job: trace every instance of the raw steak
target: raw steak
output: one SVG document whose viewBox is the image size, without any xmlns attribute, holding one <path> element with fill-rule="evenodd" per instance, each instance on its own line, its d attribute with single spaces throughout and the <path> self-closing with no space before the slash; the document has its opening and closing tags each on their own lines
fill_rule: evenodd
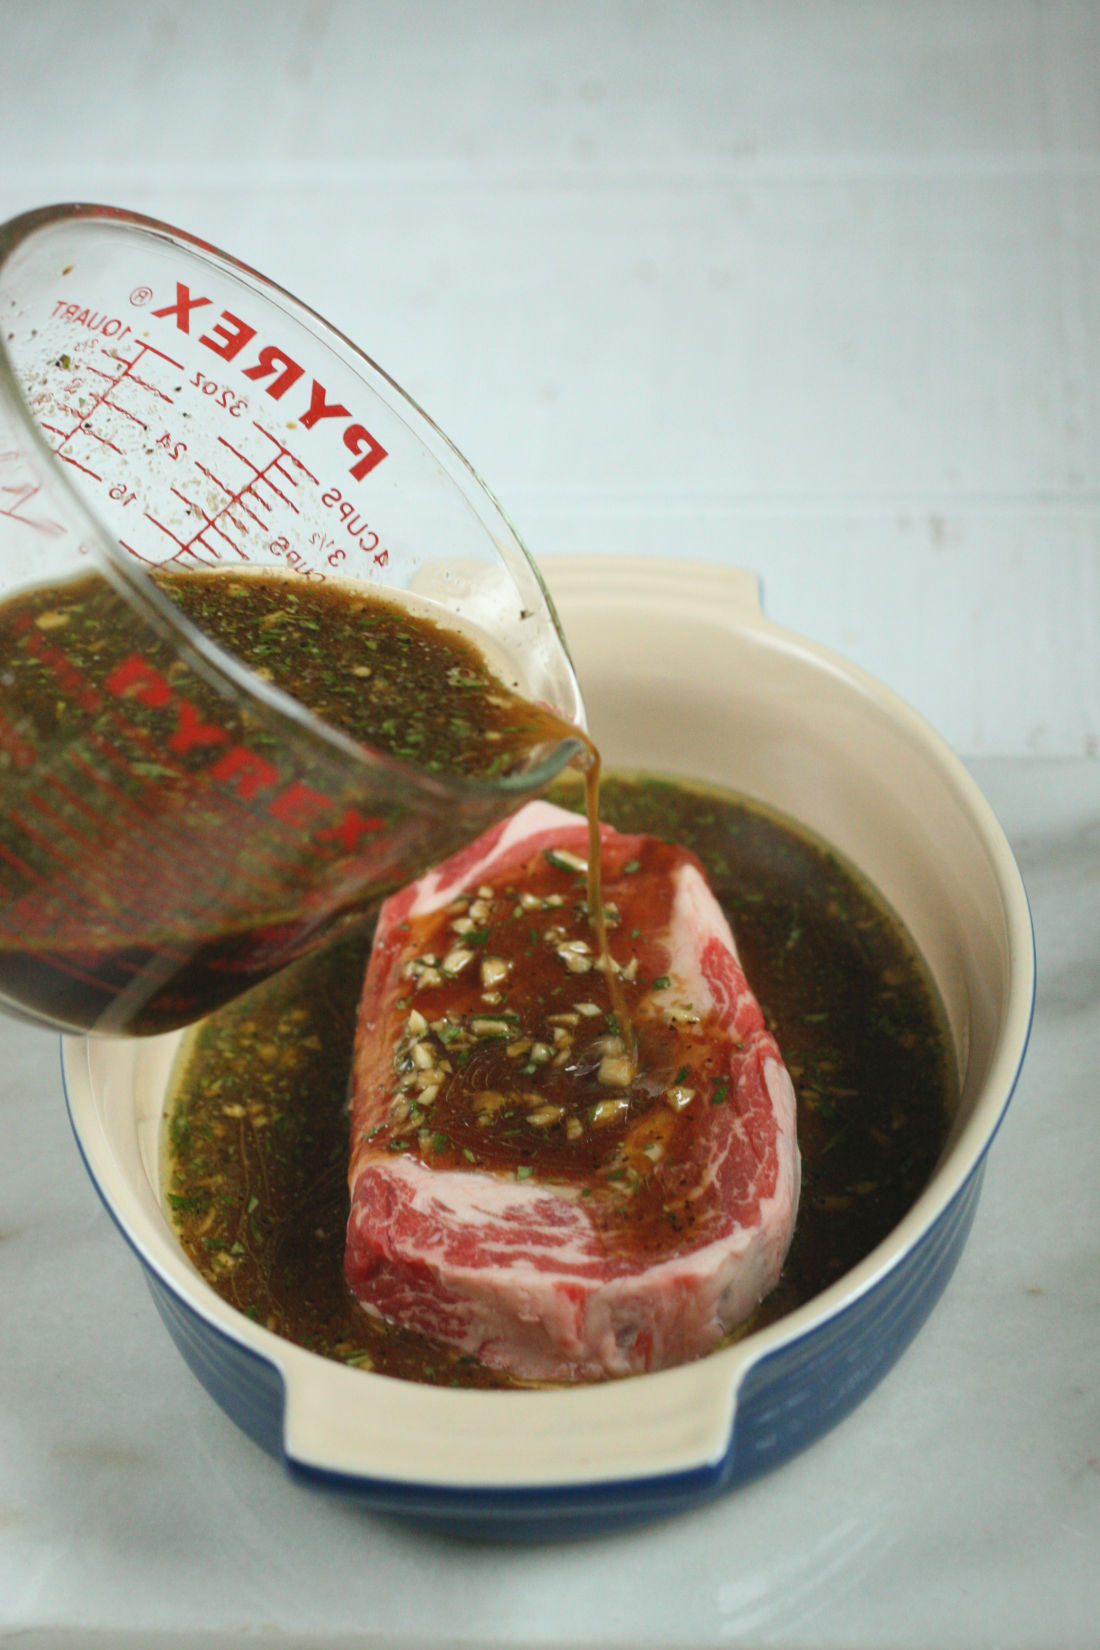
<svg viewBox="0 0 1100 1650">
<path fill-rule="evenodd" d="M 609 940 L 639 1051 L 635 1061 L 592 946 L 583 877 L 587 825 L 578 816 L 538 801 L 385 903 L 362 995 L 354 1061 L 346 1276 L 366 1311 L 421 1331 L 526 1381 L 584 1380 L 661 1369 L 711 1350 L 776 1283 L 793 1232 L 800 1178 L 793 1089 L 780 1053 L 740 968 L 732 935 L 693 855 L 650 838 L 601 829 Z"/>
</svg>

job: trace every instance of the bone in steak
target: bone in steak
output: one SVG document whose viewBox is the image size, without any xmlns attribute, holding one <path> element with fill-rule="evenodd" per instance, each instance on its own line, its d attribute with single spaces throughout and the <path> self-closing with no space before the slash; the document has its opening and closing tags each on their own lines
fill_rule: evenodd
<svg viewBox="0 0 1100 1650">
<path fill-rule="evenodd" d="M 800 1178 L 793 1089 L 778 1048 L 741 970 L 730 929 L 693 854 L 652 839 L 601 828 L 604 899 L 614 957 L 640 1052 L 635 1063 L 593 948 L 584 899 L 585 823 L 575 815 L 537 801 L 392 898 L 382 908 L 360 1007 L 353 1072 L 346 1277 L 366 1311 L 422 1332 L 526 1381 L 586 1380 L 659 1369 L 693 1359 L 713 1348 L 775 1285 L 794 1229 Z"/>
</svg>

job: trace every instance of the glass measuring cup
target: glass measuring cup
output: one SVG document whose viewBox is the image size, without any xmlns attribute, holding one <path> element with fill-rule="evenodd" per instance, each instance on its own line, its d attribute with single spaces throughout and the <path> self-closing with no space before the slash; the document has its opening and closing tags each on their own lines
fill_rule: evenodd
<svg viewBox="0 0 1100 1650">
<path fill-rule="evenodd" d="M 142 1035 L 186 1024 L 278 969 L 513 810 L 580 751 L 567 726 L 549 728 L 516 771 L 496 780 L 435 774 L 369 749 L 336 730 L 195 628 L 156 580 L 156 571 L 273 571 L 298 585 L 347 586 L 414 604 L 478 642 L 502 681 L 576 725 L 584 710 L 559 625 L 541 579 L 505 516 L 443 435 L 380 369 L 304 305 L 230 257 L 172 227 L 116 209 L 80 205 L 42 209 L 0 226 L 0 1008 L 61 1029 Z M 92 641 L 70 623 L 74 603 L 98 602 Z"/>
</svg>

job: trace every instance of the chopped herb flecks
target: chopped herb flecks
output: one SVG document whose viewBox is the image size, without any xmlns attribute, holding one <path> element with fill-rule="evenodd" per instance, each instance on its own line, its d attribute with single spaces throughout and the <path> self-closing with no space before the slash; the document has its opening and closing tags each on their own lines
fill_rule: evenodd
<svg viewBox="0 0 1100 1650">
<path fill-rule="evenodd" d="M 744 1327 L 760 1327 L 803 1303 L 859 1262 L 901 1219 L 927 1181 L 946 1136 L 954 1096 L 946 1038 L 934 993 L 898 922 L 844 863 L 787 823 L 738 799 L 669 782 L 613 777 L 604 781 L 601 814 L 620 829 L 683 842 L 702 859 L 736 936 L 742 963 L 781 1046 L 796 1090 L 803 1185 L 798 1227 L 780 1284 Z M 348 1152 L 347 1073 L 367 944 L 360 935 L 308 959 L 212 1015 L 192 1035 L 167 1127 L 166 1205 L 186 1252 L 215 1290 L 251 1319 L 346 1365 L 439 1384 L 501 1384 L 502 1377 L 414 1335 L 373 1323 L 350 1298 L 342 1274 Z M 564 990 L 540 1027 L 527 1027 L 505 1001 L 454 1020 L 427 1013 L 408 1032 L 409 1070 L 392 1074 L 395 1088 L 416 1072 L 428 1087 L 410 1087 L 408 1133 L 376 1135 L 418 1165 L 499 1172 L 536 1189 L 559 1173 L 543 1167 L 547 1139 L 566 1162 L 569 1125 L 579 1123 L 604 1185 L 631 1210 L 649 1206 L 669 1237 L 690 1242 L 691 1208 L 671 1190 L 658 1193 L 660 1156 L 644 1149 L 625 1157 L 619 1150 L 637 1112 L 616 1105 L 626 1092 L 607 1085 L 599 1125 L 549 1092 L 528 1103 L 497 1107 L 488 1081 L 477 1089 L 487 1097 L 462 1137 L 430 1100 L 433 1065 L 415 1065 L 411 1047 L 425 1043 L 431 1061 L 477 1072 L 487 1050 L 532 1089 L 558 1056 L 622 1035 L 595 971 L 573 975 L 544 936 L 566 907 L 524 907 L 515 878 L 471 931 L 490 930 L 487 944 L 455 979 L 480 993 L 479 961 L 497 954 L 497 916 L 508 919 L 523 955 L 552 961 Z M 709 1107 L 732 1103 L 730 1078 L 678 1055 L 664 1073 L 661 1116 L 721 1121 Z M 544 864 L 545 874 L 572 906 L 574 869 Z M 619 933 L 624 956 L 646 943 L 629 917 Z M 410 1018 L 424 990 L 402 995 L 403 1012 Z M 531 1059 L 537 1042 L 549 1050 L 549 1062 Z M 666 965 L 654 958 L 647 973 L 661 979 Z M 573 802 L 573 790 L 561 785 L 557 799 Z M 471 899 L 448 920 L 470 916 Z"/>
</svg>

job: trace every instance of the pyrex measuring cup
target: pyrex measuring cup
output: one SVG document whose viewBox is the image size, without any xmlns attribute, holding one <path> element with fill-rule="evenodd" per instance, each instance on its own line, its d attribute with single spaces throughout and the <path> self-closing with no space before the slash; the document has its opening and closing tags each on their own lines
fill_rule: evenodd
<svg viewBox="0 0 1100 1650">
<path fill-rule="evenodd" d="M 332 728 L 195 629 L 149 575 L 155 570 L 273 569 L 300 582 L 343 581 L 416 600 L 480 640 L 502 678 L 573 724 L 584 715 L 573 670 L 543 584 L 506 518 L 441 433 L 375 365 L 308 309 L 235 260 L 175 229 L 109 207 L 65 206 L 31 213 L 0 227 L 0 1007 L 58 1028 L 147 1034 L 189 1022 L 296 957 L 540 790 L 579 747 L 566 735 L 535 746 L 521 771 L 496 781 L 449 778 L 373 752 Z M 101 644 L 73 643 L 65 600 L 87 580 L 102 608 Z"/>
</svg>

